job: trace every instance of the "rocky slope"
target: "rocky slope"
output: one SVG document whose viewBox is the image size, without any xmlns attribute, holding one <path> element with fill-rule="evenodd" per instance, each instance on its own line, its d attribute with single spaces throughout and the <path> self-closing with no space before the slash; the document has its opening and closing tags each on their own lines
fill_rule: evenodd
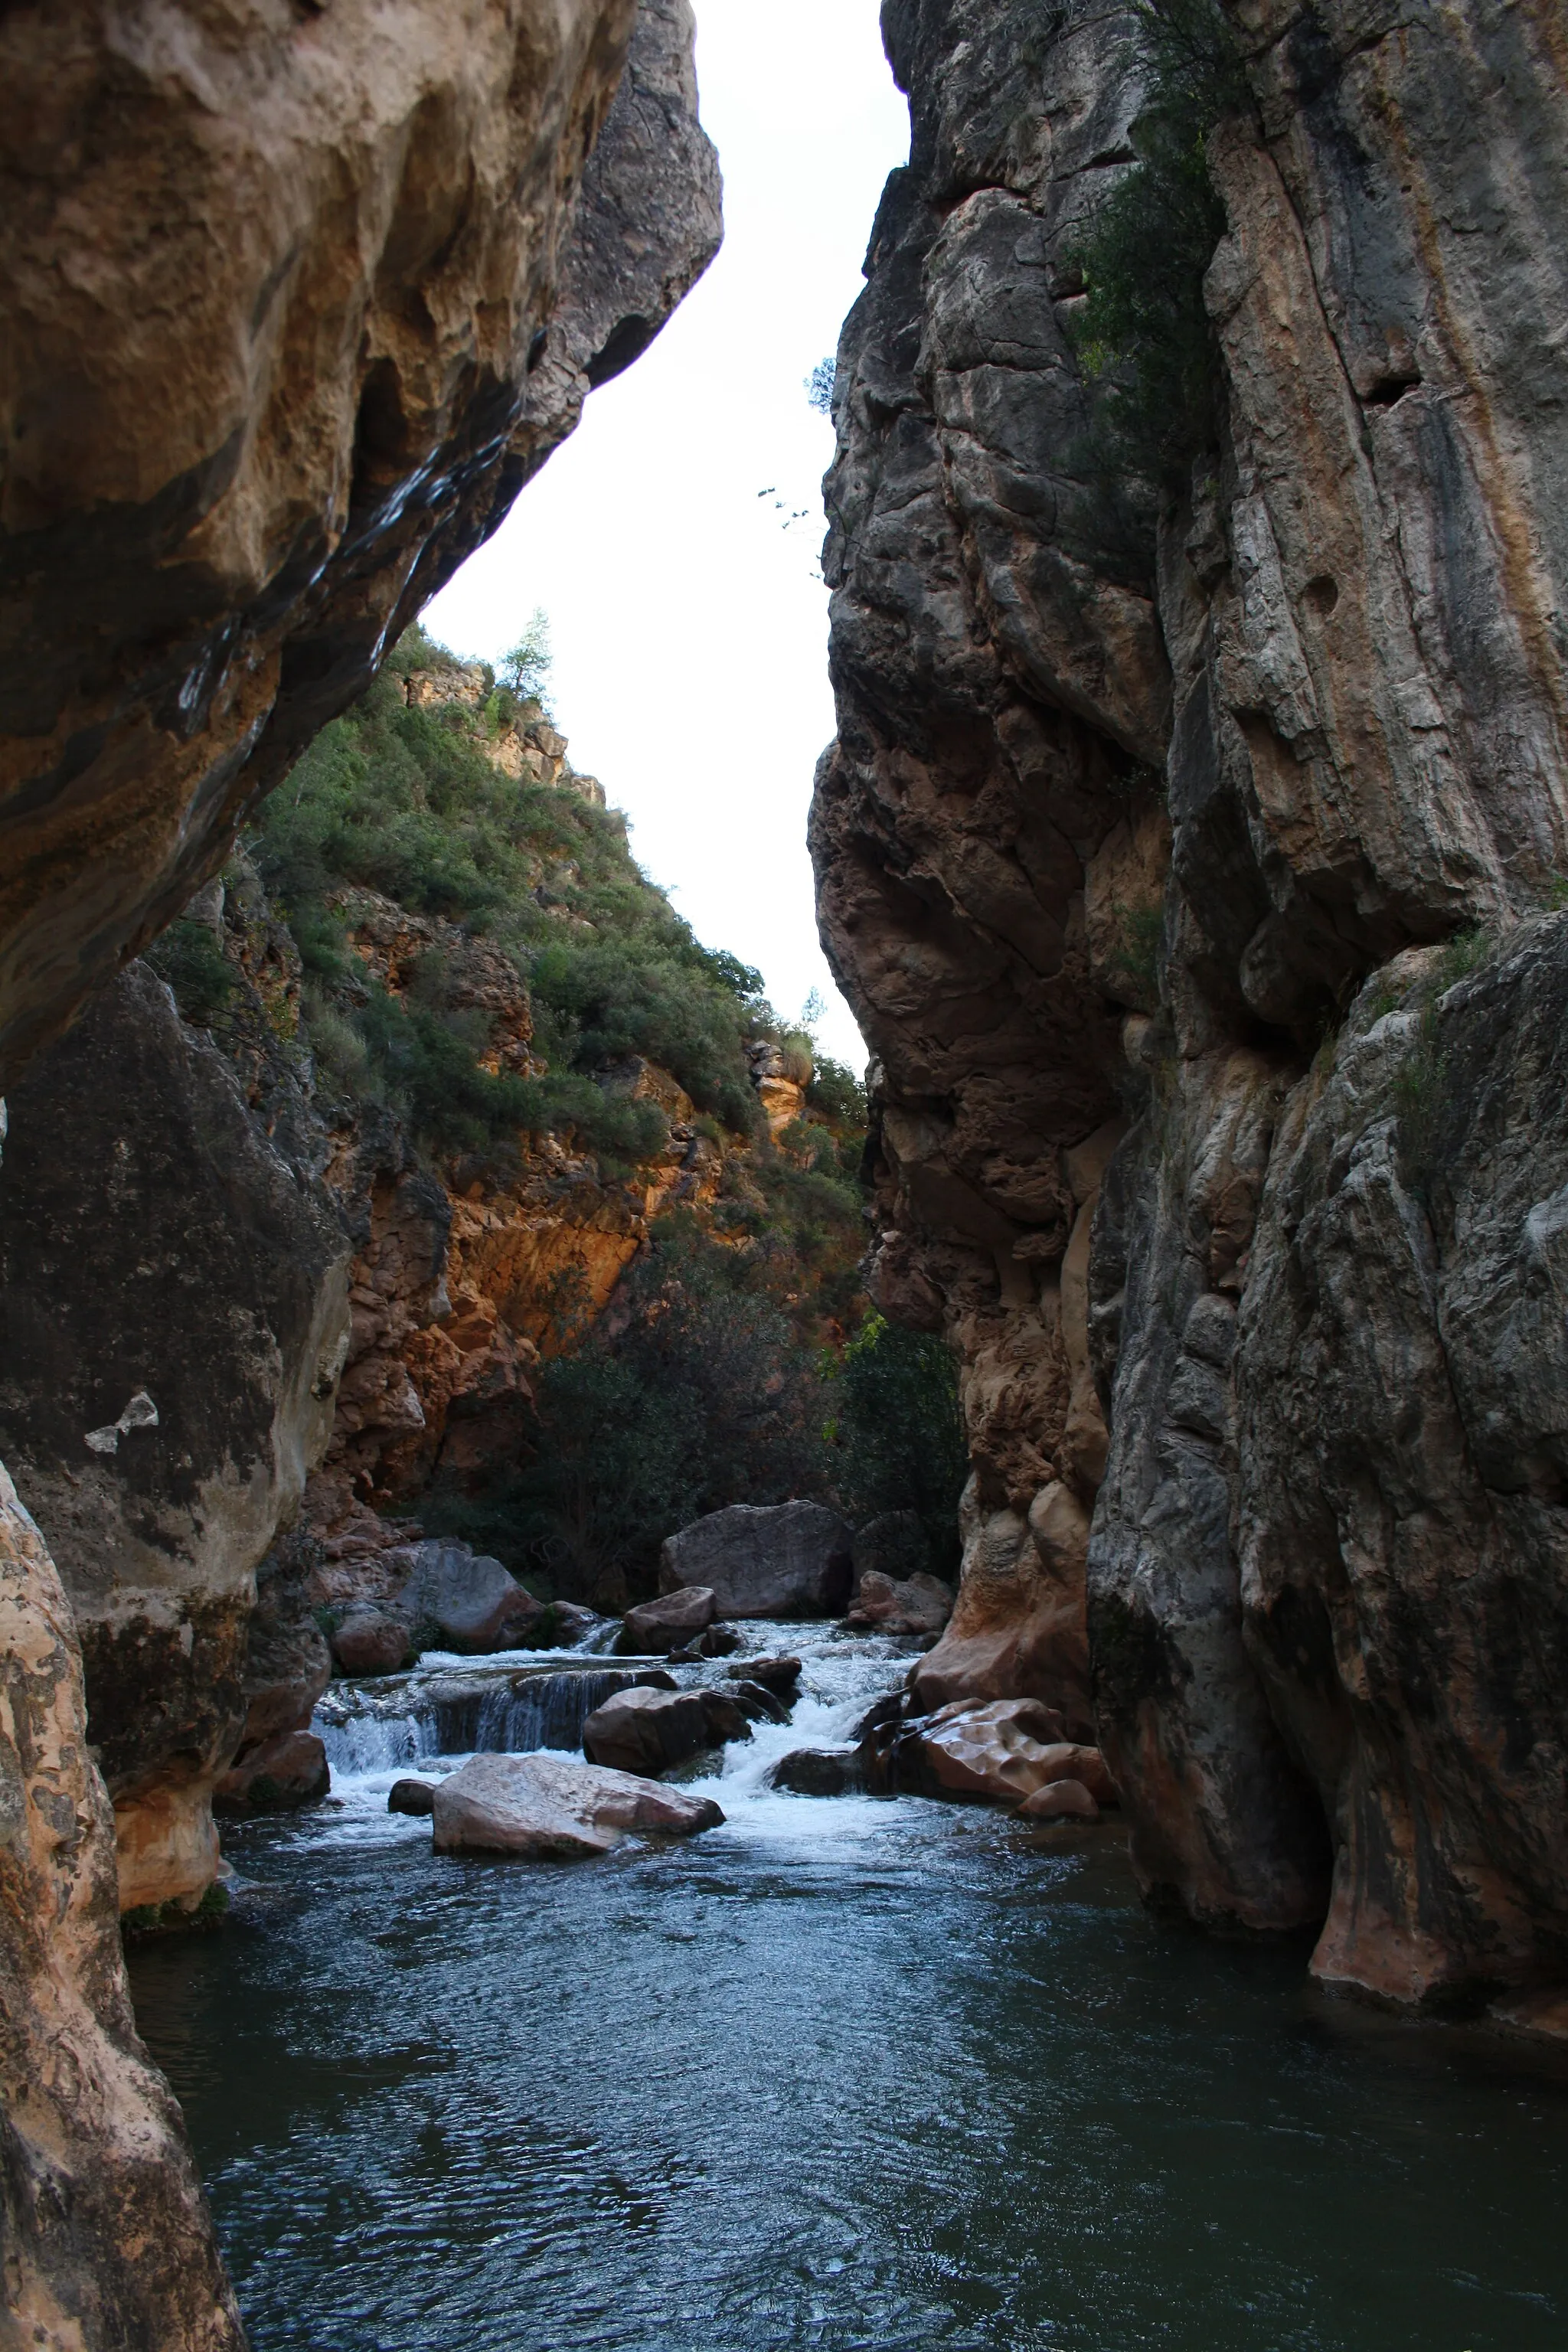
<svg viewBox="0 0 1568 2352">
<path fill-rule="evenodd" d="M 814 825 L 824 938 L 882 1064 L 880 1291 L 890 1313 L 948 1331 L 962 1350 L 975 1465 L 959 1612 L 924 1671 L 933 1689 L 1080 1702 L 1087 1675 L 1149 1894 L 1222 1927 L 1322 1927 L 1314 1969 L 1376 1995 L 1550 2018 L 1568 1969 L 1563 1826 L 1547 1796 L 1563 1743 L 1556 1232 L 1567 1164 L 1548 1099 L 1568 947 L 1548 909 L 1568 861 L 1560 347 L 1568 108 L 1561 26 L 1546 9 L 1250 0 L 1152 12 L 1188 40 L 1184 67 L 1116 8 L 888 0 L 883 29 L 914 125 L 910 167 L 889 182 L 839 356 L 828 555 L 840 735 L 820 772 Z M 1095 345 L 1115 259 L 1097 224 L 1144 239 L 1142 285 L 1182 266 L 1177 209 L 1159 207 L 1159 125 L 1218 89 L 1200 124 L 1214 224 L 1190 291 L 1205 348 L 1205 430 L 1141 467 L 1110 430 L 1151 347 Z"/>
<path fill-rule="evenodd" d="M 171 2101 L 133 2034 L 116 1929 L 114 1837 L 99 1757 L 118 1797 L 122 1891 L 187 1899 L 212 1872 L 211 1782 L 242 1736 L 288 1720 L 323 1668 L 307 1636 L 261 1612 L 261 1643 L 248 1640 L 256 1567 L 329 1432 L 344 1339 L 348 1249 L 305 1116 L 286 1088 L 269 1103 L 181 1024 L 152 977 L 132 972 L 57 1051 L 55 1083 L 89 1160 L 56 1160 L 28 1117 L 28 1058 L 223 866 L 240 819 L 367 681 L 407 618 L 491 529 L 598 383 L 636 357 L 709 260 L 719 240 L 718 168 L 698 125 L 686 0 L 474 0 L 466 7 L 255 5 L 110 10 L 6 10 L 0 29 L 0 299 L 6 322 L 0 383 L 0 1080 L 12 1086 L 12 1192 L 21 1222 L 7 1269 L 5 1421 L 58 1540 L 98 1686 L 88 1748 L 79 1638 L 54 1561 L 6 1480 L 0 1501 L 5 1591 L 4 2047 L 5 2258 L 0 2340 L 60 2347 L 234 2347 L 243 2340 Z M 286 1001 L 277 961 L 258 980 Z"/>
</svg>

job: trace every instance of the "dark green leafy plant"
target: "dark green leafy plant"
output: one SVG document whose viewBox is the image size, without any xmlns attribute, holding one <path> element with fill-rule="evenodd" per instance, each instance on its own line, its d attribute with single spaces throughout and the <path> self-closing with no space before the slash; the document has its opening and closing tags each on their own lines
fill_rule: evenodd
<svg viewBox="0 0 1568 2352">
<path fill-rule="evenodd" d="M 1085 373 L 1100 385 L 1094 421 L 1095 452 L 1111 476 L 1143 483 L 1155 495 L 1182 489 L 1194 458 L 1215 442 L 1219 356 L 1203 296 L 1203 278 L 1226 226 L 1225 209 L 1210 176 L 1206 147 L 1214 125 L 1249 102 L 1234 35 L 1219 0 L 1136 0 L 1134 45 L 1146 79 L 1147 99 L 1132 131 L 1138 161 L 1124 174 L 1072 256 L 1082 276 L 1086 296 L 1072 330 Z"/>
<path fill-rule="evenodd" d="M 858 1522 L 887 1511 L 911 1510 L 920 1515 L 939 1572 L 951 1573 L 958 1558 L 957 1507 L 969 1466 L 954 1360 L 942 1339 L 903 1328 L 873 1313 L 846 1349 L 833 1385 L 837 1455 L 836 1482 L 850 1516 Z"/>
</svg>

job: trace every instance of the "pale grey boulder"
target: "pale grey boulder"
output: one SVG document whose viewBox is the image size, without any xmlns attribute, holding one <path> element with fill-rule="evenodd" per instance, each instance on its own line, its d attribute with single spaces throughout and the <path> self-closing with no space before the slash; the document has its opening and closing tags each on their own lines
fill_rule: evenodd
<svg viewBox="0 0 1568 2352">
<path fill-rule="evenodd" d="M 852 1570 L 852 1535 L 845 1522 L 825 1507 L 802 1500 L 772 1507 L 734 1506 L 710 1515 L 667 1539 L 661 1550 L 659 1586 L 665 1595 L 698 1586 L 710 1590 L 721 1618 L 795 1618 L 840 1613 L 848 1598 Z"/>
<path fill-rule="evenodd" d="M 437 1853 L 483 1852 L 535 1860 L 578 1860 L 608 1853 L 629 1830 L 683 1835 L 717 1825 L 724 1816 L 711 1801 L 692 1799 L 634 1775 L 553 1756 L 480 1755 L 436 1787 L 432 1807 L 433 1845 Z"/>
</svg>

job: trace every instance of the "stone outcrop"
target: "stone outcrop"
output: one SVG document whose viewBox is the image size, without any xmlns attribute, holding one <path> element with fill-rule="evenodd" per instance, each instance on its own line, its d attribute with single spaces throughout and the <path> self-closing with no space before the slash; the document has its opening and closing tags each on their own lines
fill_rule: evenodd
<svg viewBox="0 0 1568 2352">
<path fill-rule="evenodd" d="M 243 2352 L 244 2335 L 214 2242 L 174 2101 L 135 2033 L 120 1941 L 113 1824 L 102 1780 L 92 1759 L 82 1701 L 81 1662 L 68 1600 L 37 1528 L 0 1471 L 0 1892 L 6 1926 L 0 1975 L 5 2027 L 0 2040 L 0 2146 L 4 2152 L 5 2258 L 0 2333 L 7 2343 L 47 2347 L 176 2345 L 192 2352 Z"/>
<path fill-rule="evenodd" d="M 0 23 L 0 1084 L 12 1091 L 0 1427 L 59 1550 L 87 1654 L 90 1724 L 71 1611 L 47 1553 L 2 1482 L 13 1826 L 5 1859 L 5 2336 L 84 2352 L 135 2344 L 237 2351 L 243 2338 L 169 2095 L 135 2042 L 114 1922 L 118 1832 L 121 1899 L 185 1902 L 212 1876 L 211 1789 L 267 1692 L 246 1641 L 256 1565 L 299 1494 L 342 1371 L 343 1234 L 321 1186 L 302 1089 L 238 1087 L 178 1025 L 149 975 L 132 973 L 36 1078 L 60 1086 L 104 1153 L 89 1164 L 64 1132 L 30 1131 L 27 1060 L 219 870 L 242 815 L 369 678 L 408 619 L 504 516 L 521 484 L 575 421 L 585 391 L 635 357 L 710 257 L 719 237 L 717 164 L 698 125 L 686 0 L 476 0 L 463 7 L 163 6 L 108 13 L 81 2 Z M 288 974 L 264 955 L 263 1003 L 286 1008 Z M 40 1267 L 60 1269 L 58 1320 L 41 1315 Z M 214 1263 L 218 1206 L 230 1213 L 227 1252 Z M 133 1051 L 102 1053 L 117 1021 Z M 45 1199 L 46 1150 L 62 1198 Z"/>
<path fill-rule="evenodd" d="M 0 1174 L 0 1444 L 69 1592 L 86 1664 L 90 1733 L 115 1808 L 124 1906 L 199 1900 L 218 1864 L 210 1797 L 240 1743 L 254 1701 L 291 1680 L 282 1714 L 255 1727 L 256 1742 L 307 1721 L 313 1669 L 297 1657 L 281 1677 L 276 1659 L 247 1687 L 257 1572 L 327 1445 L 348 1335 L 347 1237 L 317 1174 L 252 1115 L 232 1064 L 179 1020 L 163 984 L 139 964 L 103 994 L 68 1035 L 37 1057 L 9 1098 L 10 1130 Z"/>
<path fill-rule="evenodd" d="M 128 26 L 81 5 L 7 14 L 0 36 L 0 81 L 7 92 L 0 295 L 6 320 L 0 730 L 0 1083 L 217 870 L 241 813 L 363 686 L 400 628 L 506 514 L 520 487 L 574 422 L 585 391 L 635 357 L 710 257 L 719 237 L 717 167 L 695 120 L 690 9 L 670 0 L 471 0 L 460 15 L 426 0 L 387 22 L 363 5 L 291 11 L 252 0 L 240 12 L 156 6 Z"/>
<path fill-rule="evenodd" d="M 883 29 L 912 114 L 910 165 L 889 182 L 838 358 L 827 557 L 839 737 L 820 769 L 812 830 L 824 941 L 879 1059 L 876 1289 L 887 1311 L 957 1348 L 973 1462 L 958 1607 L 912 1703 L 1034 1696 L 1100 1730 L 1148 1895 L 1220 1927 L 1323 1929 L 1313 1966 L 1325 1979 L 1404 2002 L 1503 2002 L 1516 2020 L 1548 2019 L 1568 1970 L 1562 1833 L 1544 1799 L 1563 1741 L 1553 1399 L 1563 1373 L 1562 1321 L 1549 1318 L 1559 1146 L 1550 1091 L 1557 878 L 1568 866 L 1568 692 L 1560 628 L 1568 537 L 1560 462 L 1568 124 L 1563 36 L 1547 11 L 1226 0 L 1236 95 L 1206 141 L 1224 226 L 1201 288 L 1214 335 L 1215 436 L 1180 482 L 1104 478 L 1103 394 L 1079 364 L 1085 226 L 1134 161 L 1150 71 L 1130 11 L 1026 8 L 1019 0 L 889 0 Z"/>
<path fill-rule="evenodd" d="M 729 1619 L 807 1617 L 839 1613 L 848 1598 L 851 1572 L 851 1532 L 837 1514 L 820 1504 L 795 1501 L 774 1506 L 735 1505 L 707 1516 L 668 1538 L 661 1549 L 659 1580 L 663 1595 L 699 1586 L 711 1591 L 717 1615 Z"/>
</svg>

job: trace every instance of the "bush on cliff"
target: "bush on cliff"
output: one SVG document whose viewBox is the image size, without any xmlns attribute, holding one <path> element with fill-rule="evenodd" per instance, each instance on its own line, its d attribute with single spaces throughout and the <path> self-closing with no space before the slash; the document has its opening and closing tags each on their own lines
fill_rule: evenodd
<svg viewBox="0 0 1568 2352">
<path fill-rule="evenodd" d="M 938 1573 L 951 1574 L 958 1562 L 957 1510 L 969 1465 L 953 1358 L 942 1339 L 890 1324 L 879 1314 L 871 1314 L 847 1349 L 830 1385 L 837 1412 L 830 1426 L 836 1452 L 833 1481 L 847 1515 L 858 1523 L 888 1511 L 912 1510 L 921 1517 Z"/>
<path fill-rule="evenodd" d="M 626 1159 L 657 1146 L 647 1106 L 629 1107 L 593 1085 L 601 1066 L 636 1052 L 668 1069 L 700 1108 L 746 1133 L 757 1116 L 742 1041 L 769 1021 L 758 975 L 733 956 L 706 950 L 631 858 L 622 821 L 572 791 L 509 777 L 484 752 L 488 703 L 409 704 L 402 680 L 412 667 L 451 666 L 451 656 L 414 630 L 359 704 L 323 731 L 262 811 L 254 856 L 272 897 L 284 909 L 313 986 L 310 1003 L 335 1076 L 405 1112 L 429 1149 L 470 1150 L 519 1127 L 573 1130 L 586 1147 Z M 549 1076 L 536 1081 L 490 1077 L 479 1067 L 485 1040 L 426 989 L 421 1003 L 366 995 L 331 901 L 352 885 L 376 891 L 418 915 L 443 918 L 489 940 L 512 959 L 531 992 Z"/>
<path fill-rule="evenodd" d="M 1205 142 L 1215 123 L 1249 102 L 1239 53 L 1221 0 L 1135 0 L 1133 44 L 1147 83 L 1145 101 L 1132 130 L 1138 161 L 1123 174 L 1071 257 L 1082 274 L 1086 297 L 1072 330 L 1085 373 L 1102 386 L 1094 416 L 1095 454 L 1112 478 L 1141 481 L 1155 491 L 1181 491 L 1194 458 L 1214 444 L 1217 434 L 1218 353 L 1204 299 L 1203 279 L 1226 226 L 1225 208 L 1210 176 Z"/>
</svg>

